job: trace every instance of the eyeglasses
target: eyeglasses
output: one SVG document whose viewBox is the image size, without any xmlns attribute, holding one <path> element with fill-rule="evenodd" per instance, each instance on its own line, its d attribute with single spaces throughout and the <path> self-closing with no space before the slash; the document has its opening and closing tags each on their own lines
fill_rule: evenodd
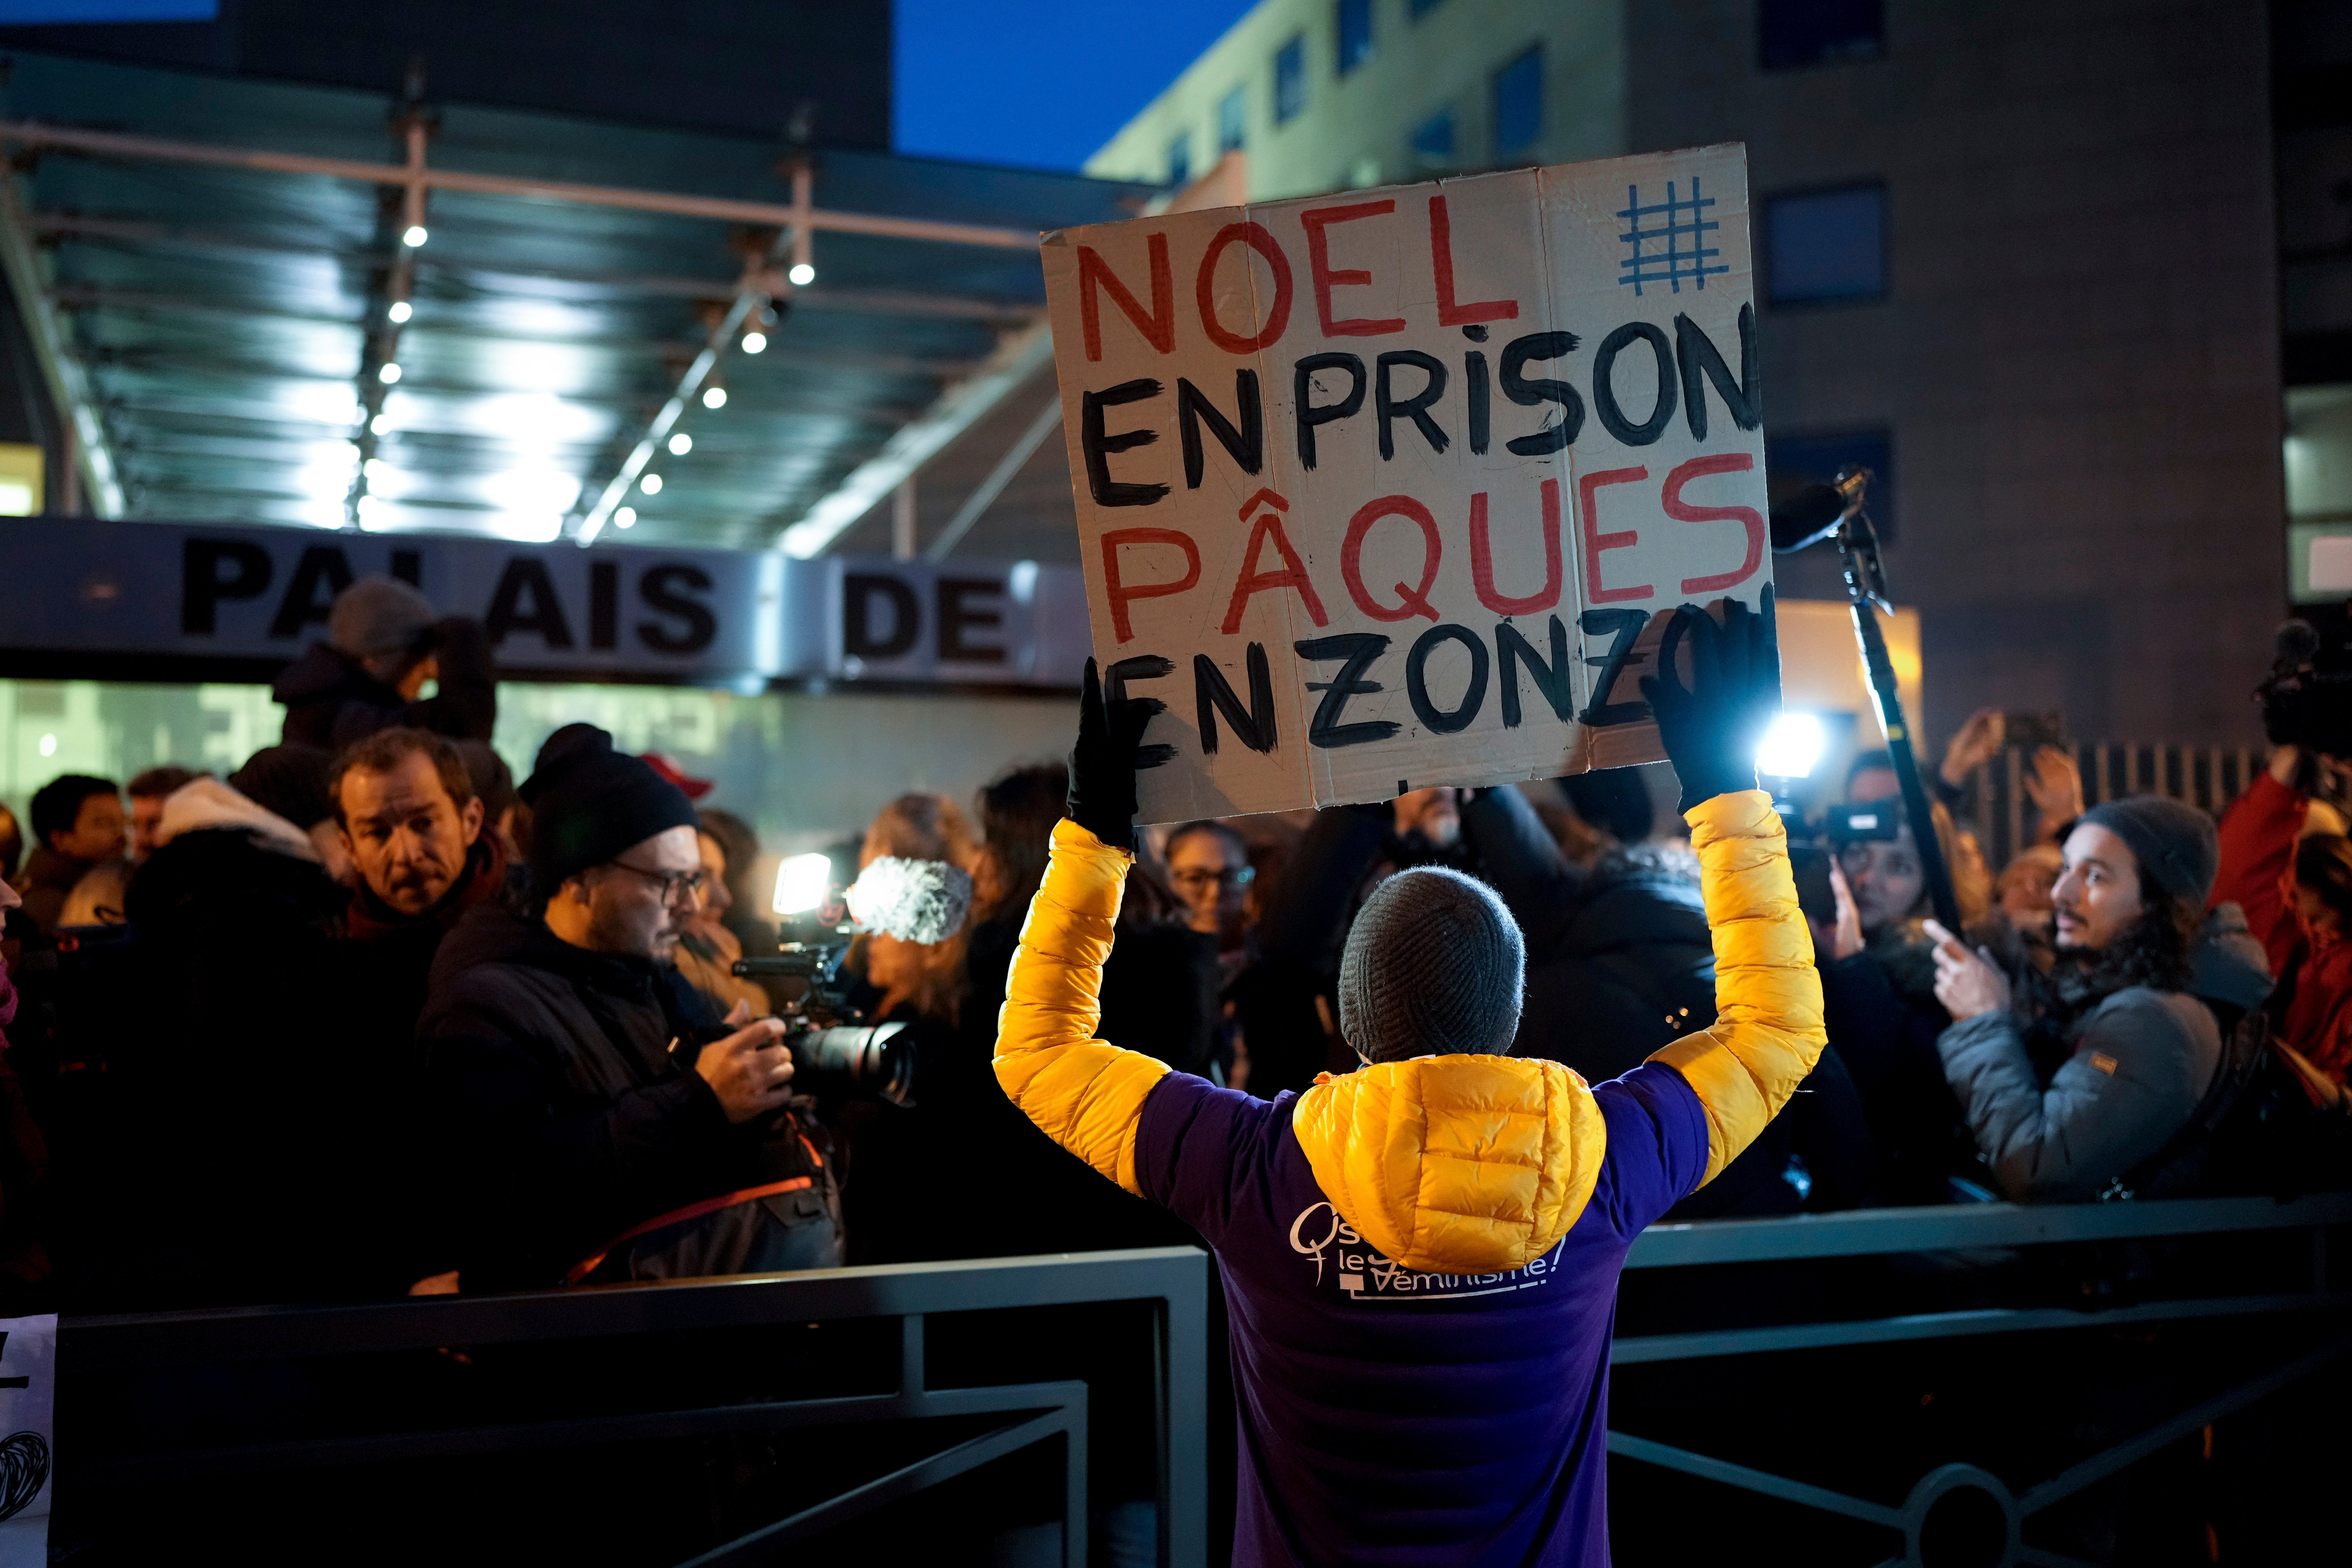
<svg viewBox="0 0 2352 1568">
<path fill-rule="evenodd" d="M 628 872 L 659 888 L 662 902 L 673 905 L 700 897 L 708 884 L 707 874 L 698 869 L 691 872 L 664 873 L 638 867 L 617 859 L 605 863 L 614 868 Z"/>
<path fill-rule="evenodd" d="M 1171 880 L 1179 886 L 1191 889 L 1202 888 L 1213 882 L 1222 888 L 1246 887 L 1253 881 L 1255 874 L 1255 868 L 1244 866 L 1218 871 L 1195 868 L 1171 872 Z"/>
</svg>

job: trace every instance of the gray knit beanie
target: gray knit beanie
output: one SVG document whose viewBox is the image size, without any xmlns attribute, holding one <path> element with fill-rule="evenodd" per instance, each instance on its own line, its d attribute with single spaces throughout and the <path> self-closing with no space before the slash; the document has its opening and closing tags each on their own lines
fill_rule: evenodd
<svg viewBox="0 0 2352 1568">
<path fill-rule="evenodd" d="M 1419 868 L 1398 872 L 1375 890 L 1357 917 L 1346 944 L 1339 977 L 1339 1026 L 1344 1039 L 1366 1061 L 1382 1062 L 1435 1054 L 1507 1054 L 1512 1046 L 1521 1013 L 1525 957 L 1522 932 L 1499 898 L 1483 883 L 1448 868 Z"/>
<path fill-rule="evenodd" d="M 430 602 L 415 586 L 390 576 L 373 575 L 360 579 L 336 595 L 329 613 L 327 626 L 330 645 L 344 654 L 362 658 L 409 651 L 436 623 L 436 614 Z"/>
<path fill-rule="evenodd" d="M 2155 795 L 2142 795 L 2101 804 L 2087 810 L 2078 821 L 2115 833 L 2133 853 L 2142 878 L 2199 911 L 2203 910 L 2217 875 L 2219 856 L 2217 826 L 2209 815 L 2179 801 Z"/>
</svg>

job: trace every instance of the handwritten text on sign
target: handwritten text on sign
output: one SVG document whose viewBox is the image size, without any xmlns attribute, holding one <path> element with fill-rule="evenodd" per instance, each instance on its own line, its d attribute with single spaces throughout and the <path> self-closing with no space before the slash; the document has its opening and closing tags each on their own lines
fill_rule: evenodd
<svg viewBox="0 0 2352 1568">
<path fill-rule="evenodd" d="M 1144 817 L 1160 820 L 1379 799 L 1423 784 L 1496 783 L 1660 757 L 1638 682 L 1667 615 L 1681 603 L 1759 598 L 1769 577 L 1744 149 L 1731 145 L 1073 229 L 1047 236 L 1044 255 L 1095 644 L 1108 678 L 1170 705 L 1147 735 L 1176 753 L 1139 780 Z"/>
</svg>

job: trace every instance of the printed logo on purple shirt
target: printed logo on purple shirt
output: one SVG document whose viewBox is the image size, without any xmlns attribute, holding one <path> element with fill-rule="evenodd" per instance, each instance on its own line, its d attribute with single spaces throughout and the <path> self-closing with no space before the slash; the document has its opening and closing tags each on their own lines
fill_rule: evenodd
<svg viewBox="0 0 2352 1568">
<path fill-rule="evenodd" d="M 1505 1274 L 1457 1275 L 1416 1271 L 1396 1264 L 1363 1243 L 1360 1234 L 1325 1200 L 1303 1208 L 1288 1230 L 1291 1250 L 1315 1260 L 1317 1287 L 1323 1285 L 1327 1255 L 1334 1265 L 1334 1283 L 1346 1299 L 1356 1301 L 1389 1301 L 1493 1295 L 1543 1286 L 1557 1269 L 1567 1239 L 1565 1236 L 1547 1254 Z"/>
</svg>

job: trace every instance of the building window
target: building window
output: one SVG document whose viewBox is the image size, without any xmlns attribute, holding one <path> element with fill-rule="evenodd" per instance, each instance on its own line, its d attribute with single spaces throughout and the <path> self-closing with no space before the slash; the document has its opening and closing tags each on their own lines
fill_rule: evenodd
<svg viewBox="0 0 2352 1568">
<path fill-rule="evenodd" d="M 1304 34 L 1296 35 L 1276 52 L 1274 61 L 1273 116 L 1277 124 L 1286 123 L 1305 110 L 1307 92 L 1306 64 L 1306 45 Z"/>
<path fill-rule="evenodd" d="M 1244 145 L 1245 114 L 1244 89 L 1237 86 L 1221 100 L 1217 114 L 1217 148 L 1220 157 L 1225 153 L 1240 149 Z"/>
<path fill-rule="evenodd" d="M 1841 469 L 1850 465 L 1868 468 L 1873 476 L 1866 492 L 1864 509 L 1883 541 L 1892 542 L 1895 535 L 1895 478 L 1892 468 L 1892 436 L 1886 428 L 1877 428 L 1829 434 L 1768 438 L 1766 456 L 1768 492 L 1775 506 L 1808 485 L 1832 483 Z"/>
<path fill-rule="evenodd" d="M 1883 184 L 1867 185 L 1770 198 L 1765 205 L 1767 298 L 1776 305 L 1878 300 L 1886 294 L 1886 244 L 1885 194 Z"/>
<path fill-rule="evenodd" d="M 1169 145 L 1167 155 L 1167 184 L 1181 187 L 1191 180 L 1191 139 L 1189 131 L 1177 135 Z"/>
<path fill-rule="evenodd" d="M 1531 47 L 1496 72 L 1493 81 L 1494 147 L 1498 161 L 1527 151 L 1535 145 L 1543 129 L 1543 89 L 1541 45 Z"/>
<path fill-rule="evenodd" d="M 1374 49 L 1372 0 L 1335 0 L 1338 43 L 1337 67 L 1339 75 L 1344 77 L 1373 57 Z"/>
<path fill-rule="evenodd" d="M 1883 0 L 1759 0 L 1759 64 L 1765 70 L 1795 68 L 1835 62 L 1874 59 L 1883 53 Z"/>
<path fill-rule="evenodd" d="M 1423 122 L 1413 132 L 1411 144 L 1417 163 L 1424 168 L 1439 168 L 1450 166 L 1454 157 L 1455 133 L 1454 115 L 1450 110 L 1437 113 Z"/>
</svg>

